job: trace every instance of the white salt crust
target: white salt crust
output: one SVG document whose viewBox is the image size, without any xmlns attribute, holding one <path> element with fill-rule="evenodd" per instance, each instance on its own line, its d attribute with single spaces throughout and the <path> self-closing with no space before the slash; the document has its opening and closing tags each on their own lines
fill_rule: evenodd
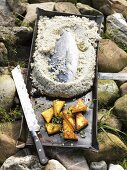
<svg viewBox="0 0 127 170">
<path fill-rule="evenodd" d="M 96 46 L 96 42 L 99 38 L 97 25 L 95 21 L 91 21 L 85 17 L 81 18 L 73 16 L 68 17 L 62 16 L 56 16 L 51 19 L 50 19 L 46 17 L 40 17 L 40 19 L 38 23 L 38 29 L 37 36 L 35 44 L 35 51 L 33 56 L 34 62 L 32 65 L 33 68 L 32 73 L 33 82 L 34 86 L 38 88 L 41 93 L 50 96 L 57 97 L 70 98 L 88 91 L 91 87 L 93 84 L 93 80 L 95 71 L 96 57 L 96 52 L 95 48 Z M 60 37 L 60 36 L 65 30 L 71 32 L 74 37 L 76 41 L 77 46 L 79 50 L 79 57 L 77 73 L 73 81 L 65 83 L 62 83 L 58 82 L 58 80 L 56 76 L 57 75 L 59 70 L 56 70 L 56 73 L 51 73 L 49 70 L 51 66 L 49 65 L 49 61 L 50 55 L 53 55 L 56 43 Z"/>
</svg>

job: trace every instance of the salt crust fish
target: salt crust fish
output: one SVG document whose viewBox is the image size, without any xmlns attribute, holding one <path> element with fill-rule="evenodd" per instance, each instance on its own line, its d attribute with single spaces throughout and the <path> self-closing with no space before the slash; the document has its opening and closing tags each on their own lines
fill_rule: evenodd
<svg viewBox="0 0 127 170">
<path fill-rule="evenodd" d="M 68 82 L 73 81 L 77 71 L 79 55 L 78 50 L 78 46 L 77 48 L 76 42 L 71 32 L 67 31 L 64 31 L 61 36 L 59 40 L 56 43 L 54 55 L 51 56 L 51 62 L 48 64 L 51 64 L 51 70 L 52 72 L 56 72 L 56 69 L 58 74 L 56 75 L 58 79 L 58 81 L 63 82 Z"/>
</svg>

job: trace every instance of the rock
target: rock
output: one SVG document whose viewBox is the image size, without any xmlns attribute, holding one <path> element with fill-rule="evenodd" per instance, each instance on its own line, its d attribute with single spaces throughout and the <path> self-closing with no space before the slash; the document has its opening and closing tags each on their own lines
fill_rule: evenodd
<svg viewBox="0 0 127 170">
<path fill-rule="evenodd" d="M 53 2 L 46 2 L 48 3 L 43 3 L 31 4 L 27 5 L 27 14 L 26 14 L 24 19 L 22 25 L 27 25 L 25 24 L 33 26 L 35 20 L 37 15 L 36 14 L 36 9 L 37 7 L 43 9 L 44 10 L 53 11 L 55 3 Z"/>
<path fill-rule="evenodd" d="M 127 82 L 125 83 L 120 86 L 120 90 L 121 96 L 125 96 L 123 95 L 127 94 Z"/>
<path fill-rule="evenodd" d="M 126 80 L 122 81 L 121 80 L 117 80 L 116 83 L 117 83 L 119 87 L 126 82 L 127 82 Z M 126 67 L 122 69 L 119 73 L 127 73 L 127 67 Z M 122 92 L 121 90 L 121 94 L 122 96 Z"/>
<path fill-rule="evenodd" d="M 1 0 L 0 3 L 0 26 L 14 26 L 15 25 L 15 21 L 14 17 L 13 17 L 11 12 L 7 5 L 6 4 L 6 0 Z"/>
<path fill-rule="evenodd" d="M 110 164 L 109 166 L 109 170 L 124 170 L 122 166 L 118 165 Z"/>
<path fill-rule="evenodd" d="M 1 41 L 0 43 L 0 66 L 3 65 L 5 65 L 7 61 L 7 50 L 5 46 Z"/>
<path fill-rule="evenodd" d="M 12 61 L 12 58 L 15 54 L 16 53 L 15 49 L 16 41 L 16 36 L 15 36 L 13 31 L 12 30 L 13 27 L 9 28 L 11 27 L 6 27 L 0 26 L 0 41 L 4 43 L 7 49 L 8 53 L 8 60 L 10 57 Z"/>
<path fill-rule="evenodd" d="M 6 47 L 9 48 L 8 46 L 14 45 L 16 42 L 16 35 L 15 37 L 14 33 L 12 29 L 14 28 L 8 27 L 0 26 L 0 41 L 5 43 Z"/>
<path fill-rule="evenodd" d="M 100 42 L 98 54 L 98 63 L 99 71 L 102 72 L 118 72 L 122 70 L 127 64 L 127 53 L 116 45 L 114 42 L 108 39 L 102 39 Z"/>
<path fill-rule="evenodd" d="M 15 148 L 16 143 L 15 140 L 14 140 L 8 136 L 4 134 L 3 135 L 0 131 L 0 162 L 1 162 L 5 161 L 8 157 L 16 153 L 16 146 Z"/>
<path fill-rule="evenodd" d="M 118 118 L 114 115 L 113 116 L 112 111 L 109 110 L 109 111 L 105 109 L 102 109 L 98 111 L 98 122 L 102 124 L 105 124 L 110 127 L 114 129 L 122 130 L 121 129 L 122 125 Z"/>
<path fill-rule="evenodd" d="M 127 116 L 127 94 L 121 97 L 116 101 L 114 106 L 115 106 L 116 115 L 117 115 L 119 119 L 120 117 L 120 119 L 124 124 L 127 129 L 127 122 L 126 124 Z"/>
<path fill-rule="evenodd" d="M 10 75 L 0 75 L 0 105 L 3 109 L 8 110 L 10 109 L 13 104 L 14 96 L 15 98 L 15 93 L 16 91 L 14 82 Z"/>
<path fill-rule="evenodd" d="M 125 158 L 127 155 L 127 147 L 119 137 L 113 134 L 106 132 L 102 132 L 98 134 L 99 150 L 99 152 L 97 152 L 90 150 L 86 150 L 84 151 L 84 155 L 88 161 L 99 161 L 103 160 L 111 162 L 116 160 L 120 160 L 121 158 Z"/>
<path fill-rule="evenodd" d="M 121 45 L 121 47 L 125 48 L 127 44 L 127 23 L 125 19 L 122 15 L 123 14 L 118 13 L 114 13 L 116 14 L 113 14 L 109 16 L 108 15 L 106 22 L 107 20 L 106 28 L 107 26 L 106 34 L 114 41 L 120 45 Z"/>
<path fill-rule="evenodd" d="M 89 170 L 89 167 L 85 158 L 84 159 L 83 151 L 80 151 L 82 150 L 78 148 L 78 149 L 71 148 L 65 149 L 67 148 L 50 147 L 46 147 L 48 148 L 45 148 L 46 152 L 47 155 L 51 155 L 49 156 L 54 159 L 54 158 L 58 160 L 60 162 L 61 162 L 64 167 L 68 170 Z"/>
<path fill-rule="evenodd" d="M 11 15 L 11 12 L 9 8 L 6 3 L 6 0 L 1 0 L 0 3 L 1 1 L 0 6 L 0 10 L 3 14 L 8 16 Z"/>
<path fill-rule="evenodd" d="M 19 27 L 13 27 L 13 31 L 15 36 L 16 36 L 16 39 L 18 43 L 23 45 L 29 42 L 30 40 L 30 43 L 32 39 L 33 29 L 30 27 L 21 26 Z"/>
<path fill-rule="evenodd" d="M 110 15 L 117 12 L 120 13 L 121 13 L 125 16 L 127 16 L 127 1 L 125 0 L 102 0 L 104 1 L 100 0 L 96 1 L 97 0 L 92 0 L 93 7 L 97 9 L 106 15 Z"/>
<path fill-rule="evenodd" d="M 52 159 L 51 161 L 50 159 L 46 167 L 45 166 L 45 170 L 66 170 L 66 168 L 60 163 L 56 160 Z"/>
<path fill-rule="evenodd" d="M 15 24 L 15 19 L 11 16 L 5 15 L 1 10 L 0 12 L 0 26 L 14 26 Z"/>
<path fill-rule="evenodd" d="M 27 50 L 26 54 L 23 56 L 21 57 L 25 57 L 27 53 L 28 54 L 29 50 L 28 52 L 29 47 L 26 47 L 31 45 L 32 33 L 33 32 L 31 27 L 23 27 L 25 26 L 17 27 L 4 27 L 0 26 L 0 41 L 4 43 L 7 49 L 8 53 L 8 57 L 9 61 L 11 64 L 11 65 L 15 65 L 16 59 L 17 57 L 19 60 L 18 52 L 20 51 L 18 50 L 21 49 L 21 51 Z M 22 46 L 27 46 L 25 47 L 21 47 Z M 19 49 L 19 45 L 20 47 Z M 25 59 L 26 61 L 26 58 Z M 28 61 L 28 58 L 27 59 Z"/>
<path fill-rule="evenodd" d="M 69 2 L 57 2 L 59 3 L 55 3 L 55 11 L 60 12 L 70 13 L 75 14 L 80 14 L 79 10 L 77 9 L 75 5 Z"/>
<path fill-rule="evenodd" d="M 1 168 L 1 170 L 42 170 L 42 167 L 39 162 L 38 157 L 37 157 L 33 155 L 29 155 L 27 156 L 22 156 L 24 157 L 20 156 L 21 157 L 17 156 L 12 156 L 6 160 L 3 164 Z"/>
<path fill-rule="evenodd" d="M 0 75 L 11 75 L 11 71 L 10 73 L 11 69 L 10 71 L 11 67 L 0 67 Z"/>
<path fill-rule="evenodd" d="M 107 170 L 107 165 L 105 161 L 101 161 L 99 162 L 92 162 L 90 166 L 90 170 Z"/>
<path fill-rule="evenodd" d="M 4 134 L 8 136 L 14 140 L 17 141 L 17 140 L 19 136 L 21 125 L 21 121 L 20 120 L 18 121 L 10 122 L 0 123 L 0 133 Z"/>
<path fill-rule="evenodd" d="M 103 108 L 103 107 L 111 105 L 118 97 L 119 95 L 119 90 L 115 82 L 116 81 L 110 80 L 99 80 L 98 83 L 98 96 L 99 108 Z"/>
<path fill-rule="evenodd" d="M 27 4 L 27 0 L 6 0 L 7 3 L 11 10 L 15 13 L 17 13 L 21 15 L 25 13 L 26 11 Z"/>
<path fill-rule="evenodd" d="M 101 12 L 93 8 L 88 5 L 80 3 L 77 3 L 76 6 L 80 13 L 84 15 L 103 15 Z"/>
</svg>

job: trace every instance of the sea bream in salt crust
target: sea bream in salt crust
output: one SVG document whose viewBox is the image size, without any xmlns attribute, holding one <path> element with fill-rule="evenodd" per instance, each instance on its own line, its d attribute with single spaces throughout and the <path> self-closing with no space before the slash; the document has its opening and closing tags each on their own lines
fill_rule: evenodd
<svg viewBox="0 0 127 170">
<path fill-rule="evenodd" d="M 91 21 L 83 16 L 83 18 L 72 16 L 67 17 L 63 16 L 56 16 L 52 18 L 44 17 L 40 17 L 40 20 L 38 22 L 38 26 L 37 37 L 35 43 L 35 50 L 33 55 L 32 72 L 32 81 L 34 86 L 38 88 L 41 93 L 50 96 L 57 97 L 70 98 L 82 94 L 90 89 L 93 84 L 94 74 L 95 76 L 96 52 L 95 47 L 97 46 L 96 42 L 99 38 L 97 25 L 95 21 Z"/>
</svg>

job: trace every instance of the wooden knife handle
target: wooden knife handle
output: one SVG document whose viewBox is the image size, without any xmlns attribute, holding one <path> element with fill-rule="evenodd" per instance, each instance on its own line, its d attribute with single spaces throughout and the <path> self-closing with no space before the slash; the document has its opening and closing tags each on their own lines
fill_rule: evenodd
<svg viewBox="0 0 127 170">
<path fill-rule="evenodd" d="M 44 149 L 35 131 L 31 131 L 32 136 L 36 147 L 39 159 L 39 160 L 42 165 L 46 165 L 48 163 L 48 159 L 45 154 Z"/>
</svg>

